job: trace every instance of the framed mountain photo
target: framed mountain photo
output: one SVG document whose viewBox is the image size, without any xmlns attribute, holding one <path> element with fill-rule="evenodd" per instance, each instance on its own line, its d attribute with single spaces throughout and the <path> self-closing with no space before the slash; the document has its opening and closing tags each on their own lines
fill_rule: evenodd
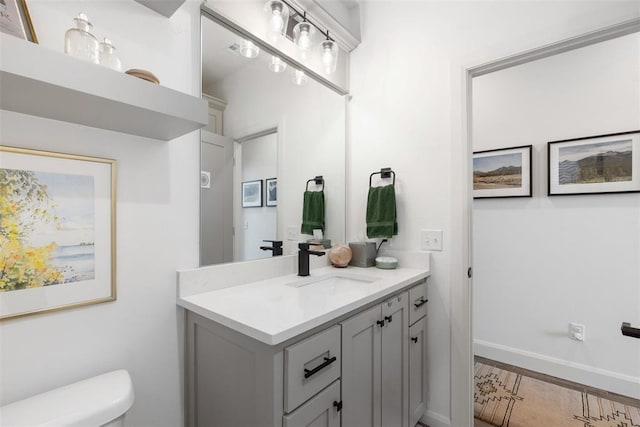
<svg viewBox="0 0 640 427">
<path fill-rule="evenodd" d="M 531 197 L 532 193 L 532 145 L 522 146 L 481 151 L 473 153 L 473 199 L 490 198 Z"/>
<path fill-rule="evenodd" d="M 548 196 L 640 192 L 640 130 L 634 131 L 548 142 Z"/>
</svg>

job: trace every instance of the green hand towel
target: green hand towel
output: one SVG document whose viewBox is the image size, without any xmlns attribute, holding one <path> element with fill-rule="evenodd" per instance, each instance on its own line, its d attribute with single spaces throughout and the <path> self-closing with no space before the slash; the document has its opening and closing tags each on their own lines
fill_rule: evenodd
<svg viewBox="0 0 640 427">
<path fill-rule="evenodd" d="M 393 185 L 374 187 L 369 188 L 366 216 L 367 228 L 367 236 L 370 238 L 383 237 L 387 238 L 398 234 L 398 228 L 396 214 L 396 206 L 395 189 Z"/>
<path fill-rule="evenodd" d="M 304 191 L 303 208 L 303 214 L 301 232 L 303 234 L 307 234 L 312 235 L 314 229 L 322 229 L 324 232 L 325 226 L 325 214 L 324 191 Z"/>
</svg>

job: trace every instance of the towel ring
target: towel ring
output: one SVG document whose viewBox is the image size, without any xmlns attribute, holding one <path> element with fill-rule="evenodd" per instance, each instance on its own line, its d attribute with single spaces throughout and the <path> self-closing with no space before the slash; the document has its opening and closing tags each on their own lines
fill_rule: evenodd
<svg viewBox="0 0 640 427">
<path fill-rule="evenodd" d="M 306 184 L 306 191 L 309 191 L 309 183 L 313 182 L 316 185 L 322 185 L 322 187 L 320 191 L 324 191 L 324 181 L 323 176 L 316 176 L 315 178 L 311 179 L 308 180 Z"/>
<path fill-rule="evenodd" d="M 391 177 L 393 178 L 392 184 L 395 186 L 395 179 L 396 175 L 394 171 L 390 168 L 383 168 L 378 172 L 370 173 L 369 184 L 370 189 L 372 186 L 372 177 L 375 175 L 380 174 L 382 179 L 387 179 Z"/>
</svg>

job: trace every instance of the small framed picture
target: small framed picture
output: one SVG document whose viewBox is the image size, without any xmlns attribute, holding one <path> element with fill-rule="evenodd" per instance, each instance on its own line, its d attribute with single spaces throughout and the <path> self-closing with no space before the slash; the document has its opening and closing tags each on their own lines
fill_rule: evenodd
<svg viewBox="0 0 640 427">
<path fill-rule="evenodd" d="M 640 192 L 640 130 L 634 131 L 548 142 L 548 195 L 573 195 Z"/>
<path fill-rule="evenodd" d="M 532 145 L 522 146 L 474 152 L 473 157 L 473 199 L 488 198 L 532 197 Z"/>
<path fill-rule="evenodd" d="M 9 34 L 34 43 L 38 43 L 25 0 L 0 0 L 0 32 Z"/>
<path fill-rule="evenodd" d="M 116 160 L 0 146 L 0 215 L 2 221 L 0 235 L 0 320 L 38 313 L 116 300 L 116 242 L 115 225 L 116 203 Z"/>
<path fill-rule="evenodd" d="M 271 178 L 265 180 L 266 186 L 266 206 L 273 207 L 277 206 L 277 178 Z"/>
<path fill-rule="evenodd" d="M 242 207 L 245 208 L 258 207 L 262 207 L 263 203 L 262 198 L 262 180 L 257 180 L 253 181 L 242 182 Z"/>
</svg>

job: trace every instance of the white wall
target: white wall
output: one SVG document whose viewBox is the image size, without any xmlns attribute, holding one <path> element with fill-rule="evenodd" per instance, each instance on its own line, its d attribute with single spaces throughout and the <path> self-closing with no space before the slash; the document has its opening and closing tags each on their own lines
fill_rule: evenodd
<svg viewBox="0 0 640 427">
<path fill-rule="evenodd" d="M 277 171 L 278 143 L 277 134 L 271 134 L 241 143 L 241 182 L 247 181 L 262 180 L 263 207 L 249 208 L 239 208 L 241 220 L 237 229 L 242 235 L 241 243 L 242 260 L 265 258 L 272 256 L 272 252 L 260 250 L 260 246 L 272 246 L 262 240 L 277 240 L 277 207 L 266 207 L 266 179 L 276 177 Z"/>
<path fill-rule="evenodd" d="M 565 1 L 543 2 L 528 1 L 420 2 L 374 1 L 362 4 L 362 44 L 352 53 L 350 86 L 353 97 L 349 109 L 350 114 L 347 241 L 364 234 L 365 207 L 369 172 L 390 165 L 397 173 L 399 235 L 391 242 L 395 248 L 416 249 L 420 247 L 419 231 L 423 228 L 444 229 L 444 252 L 433 254 L 433 275 L 429 281 L 429 399 L 426 419 L 431 426 L 463 425 L 467 410 L 463 388 L 452 398 L 450 360 L 464 360 L 465 343 L 457 342 L 458 334 L 450 336 L 452 330 L 468 331 L 463 317 L 451 318 L 468 309 L 462 300 L 469 293 L 462 275 L 466 268 L 461 262 L 464 258 L 464 247 L 460 227 L 464 222 L 458 191 L 463 185 L 463 171 L 468 158 L 462 147 L 464 105 L 462 97 L 464 68 L 469 67 L 639 16 L 639 2 L 583 2 Z"/>
<path fill-rule="evenodd" d="M 475 151 L 521 145 L 533 144 L 533 198 L 476 200 L 474 204 L 475 334 L 477 354 L 500 358 L 503 362 L 521 364 L 572 380 L 640 398 L 640 342 L 620 335 L 622 321 L 640 323 L 640 197 L 636 194 L 547 197 L 547 142 L 557 140 L 640 129 L 640 35 L 634 34 L 477 78 L 473 80 L 474 147 Z M 568 339 L 568 321 L 586 325 L 586 341 L 582 343 Z M 578 368 L 568 369 L 573 364 L 583 365 Z M 557 365 L 540 367 L 543 362 Z"/>
<path fill-rule="evenodd" d="M 302 204 L 306 181 L 318 175 L 325 176 L 325 236 L 335 243 L 345 241 L 345 153 L 346 123 L 344 97 L 311 80 L 304 86 L 297 86 L 292 83 L 289 69 L 279 74 L 270 72 L 263 60 L 256 60 L 228 77 L 208 91 L 228 102 L 224 115 L 224 134 L 235 139 L 278 126 L 278 240 L 284 240 L 284 254 L 295 254 L 302 218 Z M 287 241 L 287 227 L 294 227 L 296 235 L 295 241 Z M 312 238 L 304 234 L 303 239 Z"/>
<path fill-rule="evenodd" d="M 114 369 L 125 368 L 132 374 L 136 398 L 128 420 L 128 426 L 180 426 L 182 422 L 182 320 L 176 305 L 176 269 L 196 267 L 198 263 L 198 181 L 199 137 L 197 131 L 168 143 L 3 111 L 1 115 L 0 143 L 5 145 L 117 159 L 117 301 L 0 322 L 0 405 Z M 162 85 L 194 95 L 199 94 L 199 7 L 197 2 L 187 2 L 170 20 L 132 1 L 59 1 L 31 0 L 28 5 L 41 47 L 62 51 L 65 31 L 73 25 L 73 19 L 81 10 L 89 15 L 98 36 L 110 36 L 126 69 L 141 68 L 150 70 L 160 78 Z"/>
</svg>

